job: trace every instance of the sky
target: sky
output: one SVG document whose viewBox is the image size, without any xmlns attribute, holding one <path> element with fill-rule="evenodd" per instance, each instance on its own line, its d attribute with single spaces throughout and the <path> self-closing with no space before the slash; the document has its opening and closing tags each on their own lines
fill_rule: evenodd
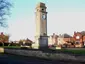
<svg viewBox="0 0 85 64">
<path fill-rule="evenodd" d="M 48 35 L 52 35 L 53 33 L 58 34 L 69 33 L 67 34 L 73 35 L 74 31 L 85 31 L 85 0 L 11 0 L 13 3 L 13 9 L 12 7 L 10 12 L 11 12 L 10 18 L 9 16 L 7 22 L 8 22 L 8 26 L 10 27 L 6 28 L 2 28 L 1 31 L 10 35 L 10 40 L 15 40 L 24 39 L 28 38 L 34 41 L 35 37 L 34 38 L 35 34 L 35 26 L 36 28 L 35 21 L 35 10 L 36 12 L 35 8 L 38 3 L 41 2 L 45 3 L 47 7 L 47 13 L 48 11 L 47 18 L 47 29 Z"/>
</svg>

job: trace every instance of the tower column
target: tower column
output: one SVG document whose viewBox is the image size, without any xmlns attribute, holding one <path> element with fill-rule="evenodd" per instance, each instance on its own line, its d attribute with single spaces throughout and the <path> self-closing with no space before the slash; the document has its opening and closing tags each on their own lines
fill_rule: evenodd
<svg viewBox="0 0 85 64">
<path fill-rule="evenodd" d="M 45 40 L 41 40 L 41 39 L 48 39 L 46 38 L 47 37 L 47 12 L 46 12 L 46 8 L 47 8 L 44 3 L 41 3 L 41 2 L 39 4 L 37 4 L 37 6 L 36 6 L 36 12 L 35 12 L 35 15 L 36 15 L 35 19 L 36 19 L 36 22 L 35 22 L 36 23 L 36 33 L 35 33 L 35 46 L 37 46 L 37 47 L 40 46 L 42 44 L 44 46 L 45 45 L 45 42 L 44 42 Z M 43 41 L 41 44 L 40 43 L 41 41 Z M 47 41 L 46 42 L 47 42 Z M 43 44 L 42 43 L 43 43 Z M 39 44 L 40 44 L 40 45 Z"/>
</svg>

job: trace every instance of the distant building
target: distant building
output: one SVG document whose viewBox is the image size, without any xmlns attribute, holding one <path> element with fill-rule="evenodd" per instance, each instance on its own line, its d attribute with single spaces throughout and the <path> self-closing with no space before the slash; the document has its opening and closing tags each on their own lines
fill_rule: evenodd
<svg viewBox="0 0 85 64">
<path fill-rule="evenodd" d="M 83 36 L 81 32 L 74 32 L 73 38 L 74 38 L 76 48 L 77 47 L 82 47 L 84 44 L 85 40 L 85 36 L 84 35 Z"/>
<path fill-rule="evenodd" d="M 33 41 L 27 38 L 28 39 L 23 39 L 19 41 L 20 44 L 20 42 L 24 44 L 27 43 L 33 43 Z"/>
<path fill-rule="evenodd" d="M 58 45 L 62 45 L 66 43 L 64 40 L 64 37 L 60 34 L 57 40 L 58 40 Z"/>
<path fill-rule="evenodd" d="M 53 35 L 49 36 L 48 41 L 48 45 L 57 45 L 58 41 L 57 42 L 58 34 L 57 36 L 54 32 Z"/>
<path fill-rule="evenodd" d="M 2 31 L 0 34 L 0 42 L 7 43 L 9 42 L 9 36 L 4 34 L 3 33 Z"/>
<path fill-rule="evenodd" d="M 61 33 L 58 38 L 58 45 L 61 45 L 66 44 L 71 41 L 71 37 L 72 38 L 70 35 L 66 34 L 61 35 Z"/>
<path fill-rule="evenodd" d="M 19 43 L 19 41 L 14 41 L 14 43 Z"/>
<path fill-rule="evenodd" d="M 33 43 L 33 41 L 27 38 L 25 41 L 27 43 Z"/>
<path fill-rule="evenodd" d="M 56 45 L 57 45 L 58 41 L 57 42 L 58 35 L 57 35 L 54 33 L 53 32 L 52 38 L 53 44 Z"/>
<path fill-rule="evenodd" d="M 83 44 L 85 47 L 85 34 L 83 37 Z"/>
<path fill-rule="evenodd" d="M 48 38 L 48 46 L 51 45 L 53 45 L 52 38 L 50 35 Z"/>
</svg>

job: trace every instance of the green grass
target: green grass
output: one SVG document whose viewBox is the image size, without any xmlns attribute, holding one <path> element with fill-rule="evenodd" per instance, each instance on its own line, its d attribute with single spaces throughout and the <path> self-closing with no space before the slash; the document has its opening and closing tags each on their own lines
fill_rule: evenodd
<svg viewBox="0 0 85 64">
<path fill-rule="evenodd" d="M 55 51 L 60 51 L 62 54 L 62 52 L 75 54 L 84 54 L 85 56 L 85 50 L 80 49 L 78 50 L 73 49 L 75 50 L 71 49 L 73 50 L 70 49 L 70 50 L 62 48 L 63 49 L 58 49 Z M 18 46 L 0 46 L 0 47 L 7 48 L 17 48 L 15 49 L 20 48 L 22 47 Z M 50 50 L 52 50 L 51 48 Z M 53 48 L 53 50 L 54 50 L 54 49 Z"/>
<path fill-rule="evenodd" d="M 85 50 L 74 50 L 76 49 L 72 50 L 62 49 L 60 50 L 56 50 L 59 51 L 68 53 L 77 54 L 84 54 L 85 56 Z"/>
<path fill-rule="evenodd" d="M 0 47 L 7 48 L 22 48 L 19 46 L 0 46 Z"/>
<path fill-rule="evenodd" d="M 62 50 L 62 51 L 75 54 L 85 54 L 85 50 Z"/>
<path fill-rule="evenodd" d="M 62 48 L 63 49 L 56 49 L 58 50 L 54 49 L 50 49 L 53 50 L 54 50 L 67 53 L 78 54 L 84 54 L 85 56 L 85 50 L 81 49 L 76 50 L 74 49 L 68 49 L 70 50 L 66 49 Z"/>
</svg>

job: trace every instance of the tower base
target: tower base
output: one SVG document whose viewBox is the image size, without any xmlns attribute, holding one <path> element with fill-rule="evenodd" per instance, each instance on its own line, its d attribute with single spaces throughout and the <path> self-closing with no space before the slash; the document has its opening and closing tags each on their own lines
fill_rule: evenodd
<svg viewBox="0 0 85 64">
<path fill-rule="evenodd" d="M 39 49 L 47 49 L 48 47 L 48 36 L 40 36 L 39 41 Z"/>
<path fill-rule="evenodd" d="M 34 44 L 31 46 L 35 49 L 44 49 L 48 48 L 48 36 L 42 36 L 34 38 L 36 39 L 35 44 Z"/>
</svg>

